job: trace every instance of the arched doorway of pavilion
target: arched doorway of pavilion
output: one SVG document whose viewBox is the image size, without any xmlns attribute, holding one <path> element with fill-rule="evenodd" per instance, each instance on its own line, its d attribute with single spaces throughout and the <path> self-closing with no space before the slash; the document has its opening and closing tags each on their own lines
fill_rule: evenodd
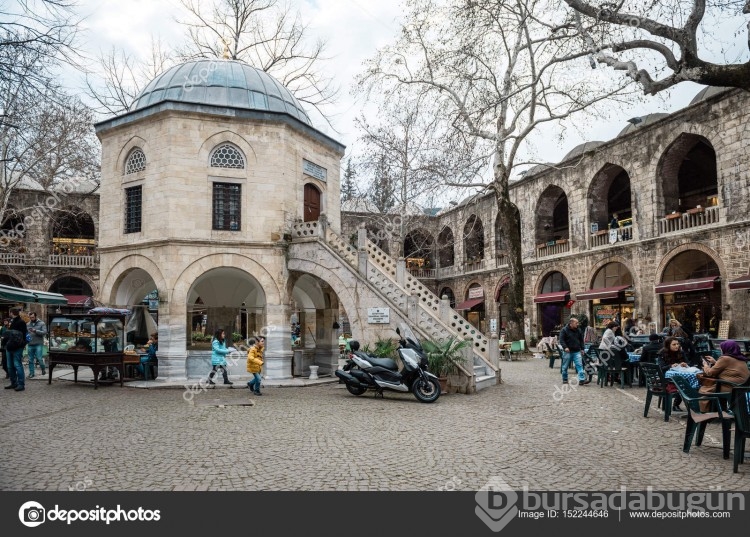
<svg viewBox="0 0 750 537">
<path fill-rule="evenodd" d="M 349 326 L 347 314 L 337 295 L 327 282 L 313 275 L 295 272 L 292 276 L 292 310 L 290 320 L 292 324 L 292 376 L 310 377 L 312 366 L 318 366 L 318 374 L 332 374 L 338 365 L 339 355 L 339 336 L 345 333 L 344 328 Z"/>
</svg>

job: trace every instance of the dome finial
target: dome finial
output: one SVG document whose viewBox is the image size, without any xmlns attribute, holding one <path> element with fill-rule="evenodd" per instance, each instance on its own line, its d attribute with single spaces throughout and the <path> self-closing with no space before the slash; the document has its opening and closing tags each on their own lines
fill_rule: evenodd
<svg viewBox="0 0 750 537">
<path fill-rule="evenodd" d="M 222 38 L 222 41 L 224 46 L 223 55 L 222 54 L 223 59 L 227 60 L 231 58 L 228 43 L 226 39 Z"/>
</svg>

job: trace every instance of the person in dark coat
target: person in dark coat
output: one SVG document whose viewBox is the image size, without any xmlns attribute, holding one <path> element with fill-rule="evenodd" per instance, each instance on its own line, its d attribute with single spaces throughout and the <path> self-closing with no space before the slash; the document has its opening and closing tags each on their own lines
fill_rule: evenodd
<svg viewBox="0 0 750 537">
<path fill-rule="evenodd" d="M 675 337 L 666 337 L 663 347 L 657 356 L 657 365 L 665 372 L 670 368 L 679 366 L 688 368 L 687 359 L 682 350 L 679 340 Z M 673 383 L 669 382 L 666 386 L 666 390 L 673 395 L 673 410 L 682 411 L 679 405 L 682 400 L 676 387 Z"/>
<path fill-rule="evenodd" d="M 574 363 L 578 377 L 578 384 L 583 385 L 588 384 L 582 361 L 582 353 L 584 349 L 583 335 L 579 329 L 579 321 L 575 318 L 571 318 L 568 323 L 561 331 L 558 338 L 559 345 L 563 348 L 563 358 L 561 367 L 562 383 L 567 385 L 568 381 L 568 370 L 571 359 Z"/>
<path fill-rule="evenodd" d="M 16 391 L 25 391 L 25 375 L 22 362 L 23 350 L 26 345 L 27 326 L 25 321 L 20 316 L 20 308 L 14 308 L 10 310 L 11 316 L 11 320 L 8 331 L 3 334 L 3 344 L 6 350 L 7 358 L 8 372 L 11 384 L 5 387 L 5 389 L 13 389 Z M 10 332 L 14 330 L 20 332 L 23 340 L 15 346 L 10 340 Z"/>
</svg>

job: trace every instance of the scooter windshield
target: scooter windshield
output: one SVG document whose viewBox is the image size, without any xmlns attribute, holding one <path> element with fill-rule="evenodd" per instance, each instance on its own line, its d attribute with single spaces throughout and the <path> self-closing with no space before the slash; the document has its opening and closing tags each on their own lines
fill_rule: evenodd
<svg viewBox="0 0 750 537">
<path fill-rule="evenodd" d="M 402 322 L 403 323 L 399 323 L 399 330 L 402 338 L 408 343 L 412 344 L 418 351 L 422 352 L 422 346 L 420 340 L 416 336 L 408 325 Z"/>
</svg>

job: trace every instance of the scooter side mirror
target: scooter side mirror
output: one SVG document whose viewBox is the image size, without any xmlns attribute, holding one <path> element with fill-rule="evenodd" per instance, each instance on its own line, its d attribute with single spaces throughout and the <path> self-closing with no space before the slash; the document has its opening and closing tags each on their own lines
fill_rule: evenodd
<svg viewBox="0 0 750 537">
<path fill-rule="evenodd" d="M 400 337 L 401 333 L 400 335 L 400 330 L 397 326 L 395 332 L 396 330 L 396 332 Z"/>
</svg>

